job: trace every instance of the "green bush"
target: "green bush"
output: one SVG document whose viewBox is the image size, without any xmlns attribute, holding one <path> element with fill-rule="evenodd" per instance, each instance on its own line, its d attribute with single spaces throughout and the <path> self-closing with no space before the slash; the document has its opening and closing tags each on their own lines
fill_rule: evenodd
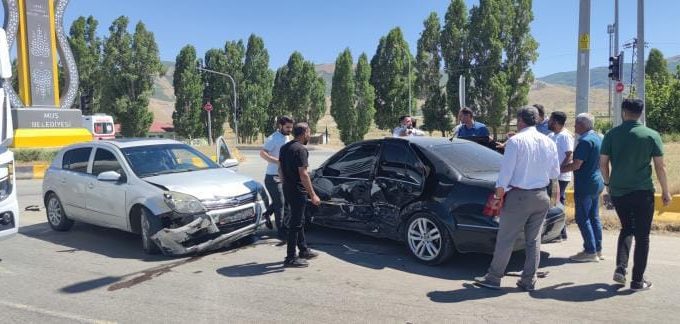
<svg viewBox="0 0 680 324">
<path fill-rule="evenodd" d="M 612 122 L 607 118 L 608 119 L 597 119 L 596 118 L 594 127 L 596 131 L 601 133 L 602 134 L 606 134 L 613 126 Z"/>
<path fill-rule="evenodd" d="M 40 161 L 51 162 L 59 150 L 54 149 L 14 149 L 13 151 L 15 156 L 15 160 L 19 162 L 29 162 Z"/>
<path fill-rule="evenodd" d="M 661 134 L 663 143 L 667 143 L 680 142 L 680 133 L 675 132 L 673 133 L 669 133 Z"/>
</svg>

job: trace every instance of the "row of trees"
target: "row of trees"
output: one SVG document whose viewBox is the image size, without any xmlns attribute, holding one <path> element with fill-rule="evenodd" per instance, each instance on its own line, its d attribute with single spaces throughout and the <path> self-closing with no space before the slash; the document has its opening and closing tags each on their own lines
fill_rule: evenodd
<svg viewBox="0 0 680 324">
<path fill-rule="evenodd" d="M 278 69 L 275 73 L 269 69 L 269 55 L 262 38 L 251 34 L 245 47 L 242 40 L 226 42 L 224 49 L 209 49 L 203 59 L 198 58 L 195 48 L 191 45 L 185 46 L 176 58 L 173 82 L 176 99 L 173 120 L 178 135 L 189 138 L 206 136 L 207 116 L 200 108 L 209 101 L 215 109 L 211 112 L 212 124 L 212 134 L 218 136 L 224 132 L 223 125 L 226 120 L 234 129 L 234 112 L 236 112 L 239 132 L 239 137 L 242 142 L 252 142 L 261 134 L 265 134 L 272 131 L 276 117 L 284 114 L 292 116 L 295 120 L 308 122 L 314 132 L 316 124 L 325 112 L 324 81 L 316 74 L 313 63 L 305 60 L 299 52 L 294 52 L 286 65 Z M 237 88 L 237 99 L 235 102 L 233 87 L 230 78 L 222 74 L 231 75 Z M 207 70 L 218 72 L 201 71 L 196 67 L 203 66 Z"/>
<path fill-rule="evenodd" d="M 153 114 L 148 110 L 149 100 L 153 89 L 154 79 L 165 72 L 160 60 L 158 47 L 152 32 L 148 31 L 142 22 L 138 22 L 133 33 L 128 32 L 129 20 L 125 15 L 117 18 L 109 28 L 109 35 L 102 40 L 95 35 L 99 23 L 91 16 L 77 18 L 70 28 L 69 41 L 78 68 L 80 80 L 79 91 L 84 100 L 74 102 L 73 108 L 85 109 L 80 103 L 87 104 L 92 112 L 102 112 L 110 114 L 121 124 L 121 131 L 124 136 L 145 136 L 153 120 Z"/>
<path fill-rule="evenodd" d="M 420 99 L 424 120 L 423 128 L 430 131 L 440 131 L 443 135 L 452 128 L 452 116 L 456 116 L 461 107 L 459 103 L 459 77 L 464 75 L 466 82 L 466 105 L 476 111 L 480 120 L 486 123 L 496 132 L 504 123 L 507 128 L 517 108 L 526 104 L 529 88 L 534 79 L 530 66 L 537 58 L 537 43 L 530 33 L 530 24 L 533 19 L 531 0 L 482 0 L 468 11 L 464 0 L 452 0 L 445 15 L 443 28 L 438 13 L 432 12 L 424 22 L 424 28 L 418 41 L 415 63 L 400 29 L 396 27 L 380 39 L 376 52 L 370 63 L 370 83 L 375 91 L 373 106 L 356 104 L 357 100 L 356 90 L 352 90 L 351 68 L 346 67 L 352 56 L 347 50 L 339 55 L 335 70 L 343 76 L 333 78 L 332 103 L 331 109 L 346 144 L 363 138 L 360 125 L 374 122 L 380 130 L 394 127 L 399 116 L 407 114 L 414 102 L 409 102 L 409 88 L 413 88 L 417 99 Z M 356 122 L 357 116 L 364 116 L 370 120 Z M 447 82 L 442 86 L 442 66 Z M 338 121 L 343 117 L 348 121 Z"/>
<path fill-rule="evenodd" d="M 646 119 L 648 126 L 662 133 L 680 132 L 680 65 L 676 70 L 675 75 L 668 71 L 667 63 L 661 51 L 657 49 L 651 49 L 645 68 L 645 92 Z"/>
</svg>

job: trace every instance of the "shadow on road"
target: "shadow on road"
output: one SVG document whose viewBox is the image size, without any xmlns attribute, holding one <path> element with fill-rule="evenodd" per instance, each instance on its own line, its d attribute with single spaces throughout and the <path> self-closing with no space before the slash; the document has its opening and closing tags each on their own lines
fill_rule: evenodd
<svg viewBox="0 0 680 324">
<path fill-rule="evenodd" d="M 538 299 L 551 299 L 570 302 L 587 302 L 610 298 L 617 296 L 623 296 L 632 294 L 633 290 L 620 290 L 625 287 L 622 285 L 613 285 L 601 283 L 588 284 L 584 285 L 575 285 L 571 282 L 569 283 L 563 283 L 539 289 L 530 293 L 531 296 Z"/>
<path fill-rule="evenodd" d="M 240 265 L 230 266 L 221 268 L 216 271 L 219 274 L 229 277 L 247 277 L 271 274 L 279 273 L 284 271 L 283 262 L 279 262 L 263 263 L 261 264 L 252 262 Z"/>
</svg>

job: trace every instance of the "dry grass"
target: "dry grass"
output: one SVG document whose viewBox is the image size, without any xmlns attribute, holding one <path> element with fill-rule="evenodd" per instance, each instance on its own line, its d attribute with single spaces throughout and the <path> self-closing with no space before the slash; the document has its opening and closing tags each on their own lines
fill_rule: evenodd
<svg viewBox="0 0 680 324">
<path fill-rule="evenodd" d="M 669 190 L 671 194 L 680 194 L 680 143 L 664 143 L 664 161 L 666 166 L 666 170 L 668 182 Z M 661 189 L 656 178 L 656 173 L 654 176 L 654 181 L 657 192 L 661 193 Z"/>
</svg>

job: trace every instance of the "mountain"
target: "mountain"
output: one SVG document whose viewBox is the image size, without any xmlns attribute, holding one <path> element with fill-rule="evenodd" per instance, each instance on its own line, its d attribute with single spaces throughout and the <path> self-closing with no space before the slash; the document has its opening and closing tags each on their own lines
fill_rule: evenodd
<svg viewBox="0 0 680 324">
<path fill-rule="evenodd" d="M 568 72 L 562 72 L 551 74 L 537 79 L 550 84 L 565 85 L 575 87 L 576 85 L 577 71 L 570 71 Z M 602 67 L 595 67 L 590 70 L 590 86 L 596 88 L 607 88 L 609 83 L 608 75 L 609 71 L 607 66 Z M 676 73 L 676 68 L 680 63 L 680 55 L 667 58 L 668 68 L 671 73 Z M 623 80 L 624 84 L 629 84 L 631 79 L 631 71 L 632 65 L 629 63 L 624 63 L 624 76 Z"/>
</svg>

